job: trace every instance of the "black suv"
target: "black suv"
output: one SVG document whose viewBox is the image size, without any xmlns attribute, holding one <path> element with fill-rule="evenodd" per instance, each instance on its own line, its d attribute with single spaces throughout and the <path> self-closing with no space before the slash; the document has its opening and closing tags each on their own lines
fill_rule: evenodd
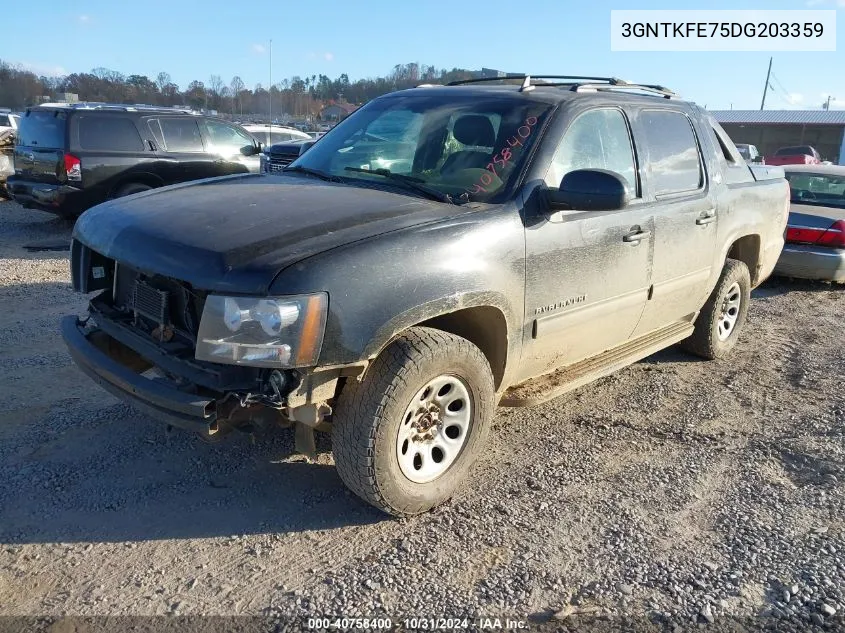
<svg viewBox="0 0 845 633">
<path fill-rule="evenodd" d="M 172 108 L 83 103 L 79 104 L 51 104 L 30 108 L 21 117 L 14 157 L 14 174 L 8 178 L 8 190 L 12 197 L 25 207 L 36 208 L 69 217 L 75 217 L 88 208 L 107 200 L 167 185 L 204 178 L 259 171 L 261 145 L 241 127 L 222 120 Z"/>
</svg>

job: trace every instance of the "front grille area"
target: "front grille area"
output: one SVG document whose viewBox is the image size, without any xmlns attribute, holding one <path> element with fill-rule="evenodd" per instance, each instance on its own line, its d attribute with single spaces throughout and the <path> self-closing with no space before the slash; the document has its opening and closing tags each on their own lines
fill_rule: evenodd
<svg viewBox="0 0 845 633">
<path fill-rule="evenodd" d="M 160 339 L 163 328 L 173 329 L 173 334 L 193 343 L 198 332 L 200 319 L 205 300 L 205 293 L 194 289 L 187 283 L 159 275 L 146 275 L 125 265 L 117 263 L 113 295 L 113 305 L 130 319 L 134 327 Z"/>
<path fill-rule="evenodd" d="M 299 154 L 297 153 L 276 153 L 268 155 L 268 168 L 270 172 L 275 172 L 280 171 L 289 165 L 298 158 Z"/>
<path fill-rule="evenodd" d="M 169 293 L 163 290 L 158 290 L 139 278 L 135 280 L 133 289 L 132 308 L 136 316 L 143 316 L 159 324 L 164 325 L 169 323 L 168 305 Z"/>
</svg>

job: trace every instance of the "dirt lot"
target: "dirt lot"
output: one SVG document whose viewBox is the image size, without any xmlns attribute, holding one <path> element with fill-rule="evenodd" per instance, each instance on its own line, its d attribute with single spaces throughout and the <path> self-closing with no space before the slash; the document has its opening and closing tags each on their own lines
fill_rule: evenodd
<svg viewBox="0 0 845 633">
<path fill-rule="evenodd" d="M 390 521 L 346 493 L 333 467 L 328 439 L 322 439 L 318 464 L 292 459 L 292 434 L 208 445 L 141 416 L 97 387 L 74 368 L 56 332 L 59 316 L 82 311 L 85 300 L 70 291 L 67 252 L 27 253 L 23 245 L 69 238 L 71 226 L 8 202 L 0 204 L 0 404 L 0 615 L 177 614 L 503 616 L 538 622 L 570 612 L 691 623 L 725 616 L 795 618 L 796 627 L 835 621 L 845 610 L 845 289 L 810 283 L 771 281 L 755 291 L 747 328 L 732 359 L 705 363 L 672 349 L 536 409 L 499 410 L 489 448 L 462 494 L 443 508 L 415 520 Z"/>
</svg>

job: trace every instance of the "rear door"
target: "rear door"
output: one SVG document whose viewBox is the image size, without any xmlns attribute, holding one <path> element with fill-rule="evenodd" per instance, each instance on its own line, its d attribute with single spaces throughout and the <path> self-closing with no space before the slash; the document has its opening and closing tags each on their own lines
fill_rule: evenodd
<svg viewBox="0 0 845 633">
<path fill-rule="evenodd" d="M 67 112 L 65 110 L 45 108 L 27 111 L 21 119 L 14 154 L 15 175 L 23 180 L 42 183 L 60 184 L 60 178 L 64 173 L 64 158 L 65 150 L 68 146 Z"/>
<path fill-rule="evenodd" d="M 133 115 L 121 112 L 79 111 L 71 118 L 69 146 L 72 154 L 80 160 L 81 170 L 81 182 L 87 191 L 98 191 L 104 198 L 113 195 L 117 187 L 131 179 L 133 173 L 145 171 L 148 164 L 156 160 L 155 153 L 142 138 Z"/>
<path fill-rule="evenodd" d="M 651 295 L 634 335 L 640 335 L 670 324 L 698 311 L 704 303 L 715 257 L 718 219 L 716 193 L 708 181 L 704 157 L 713 153 L 709 145 L 703 145 L 689 116 L 683 111 L 665 108 L 644 108 L 638 112 L 633 125 L 638 145 L 644 148 L 647 154 L 644 194 L 654 210 L 655 235 Z M 747 173 L 748 169 L 743 161 L 740 168 Z M 721 187 L 721 173 L 715 185 Z M 702 148 L 707 147 L 707 155 Z"/>
</svg>

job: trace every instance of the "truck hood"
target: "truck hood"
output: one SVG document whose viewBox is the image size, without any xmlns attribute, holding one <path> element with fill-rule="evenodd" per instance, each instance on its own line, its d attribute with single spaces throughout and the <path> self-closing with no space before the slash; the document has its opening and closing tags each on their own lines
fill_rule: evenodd
<svg viewBox="0 0 845 633">
<path fill-rule="evenodd" d="M 306 176 L 253 174 L 211 179 L 167 187 L 105 202 L 81 214 L 74 229 L 73 237 L 97 252 L 136 269 L 185 281 L 200 289 L 221 292 L 264 294 L 282 268 L 329 249 L 391 231 L 470 212 L 475 205 L 457 206 L 381 190 L 322 181 Z"/>
</svg>

